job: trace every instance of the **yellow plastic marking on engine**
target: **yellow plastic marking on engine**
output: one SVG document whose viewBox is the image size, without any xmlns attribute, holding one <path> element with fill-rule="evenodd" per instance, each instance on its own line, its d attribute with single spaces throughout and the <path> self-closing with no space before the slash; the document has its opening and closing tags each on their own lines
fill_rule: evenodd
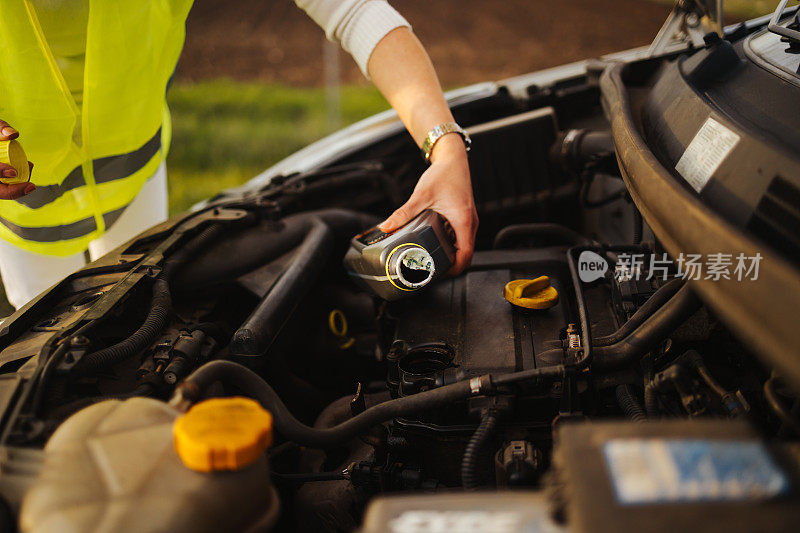
<svg viewBox="0 0 800 533">
<path fill-rule="evenodd" d="M 15 184 L 28 182 L 30 179 L 30 170 L 27 157 L 20 143 L 16 140 L 0 141 L 0 163 L 10 164 L 17 172 L 17 176 L 13 178 L 2 176 L 0 173 L 0 182 L 6 184 Z"/>
<path fill-rule="evenodd" d="M 210 472 L 224 470 L 238 470 L 251 464 L 263 454 L 272 442 L 272 415 L 252 399 L 239 397 L 209 399 L 196 404 L 186 413 L 177 419 L 173 426 L 174 446 L 184 465 L 193 470 L 201 472 Z"/>
<path fill-rule="evenodd" d="M 347 334 L 348 324 L 344 313 L 338 309 L 334 309 L 329 313 L 328 322 L 330 331 L 336 336 L 342 337 Z"/>
<path fill-rule="evenodd" d="M 342 350 L 346 350 L 353 346 L 355 343 L 355 338 L 351 337 L 347 338 L 342 340 L 344 341 L 339 345 L 339 349 Z"/>
<path fill-rule="evenodd" d="M 346 317 L 342 311 L 338 309 L 333 309 L 328 316 L 328 325 L 331 332 L 334 336 L 339 337 L 341 341 L 338 349 L 345 350 L 351 347 L 355 344 L 355 339 L 351 336 L 347 336 L 348 324 Z"/>
<path fill-rule="evenodd" d="M 550 278 L 547 276 L 542 276 L 535 279 L 524 279 L 514 280 L 506 284 L 504 291 L 504 296 L 507 301 L 516 306 L 532 309 L 549 309 L 557 304 L 559 295 L 556 289 L 550 285 Z"/>
</svg>

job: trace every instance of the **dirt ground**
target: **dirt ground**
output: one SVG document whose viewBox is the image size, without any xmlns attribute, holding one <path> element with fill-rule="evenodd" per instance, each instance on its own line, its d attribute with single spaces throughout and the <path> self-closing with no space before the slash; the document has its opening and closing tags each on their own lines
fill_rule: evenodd
<svg viewBox="0 0 800 533">
<path fill-rule="evenodd" d="M 430 54 L 444 86 L 451 87 L 480 81 L 493 80 L 650 43 L 666 17 L 669 7 L 642 0 L 391 0 L 392 4 L 407 18 Z M 298 85 L 319 85 L 323 83 L 323 34 L 310 18 L 289 0 L 197 0 L 188 20 L 186 46 L 178 68 L 178 80 L 198 80 L 223 76 L 243 80 L 254 79 Z M 350 58 L 343 55 L 341 63 L 343 83 L 360 83 L 365 81 Z"/>
</svg>

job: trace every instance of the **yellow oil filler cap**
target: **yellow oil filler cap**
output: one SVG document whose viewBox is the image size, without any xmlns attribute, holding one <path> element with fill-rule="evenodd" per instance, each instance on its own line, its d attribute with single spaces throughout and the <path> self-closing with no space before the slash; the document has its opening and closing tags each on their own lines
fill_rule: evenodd
<svg viewBox="0 0 800 533">
<path fill-rule="evenodd" d="M 514 280 L 506 284 L 504 290 L 504 296 L 507 301 L 516 306 L 532 309 L 549 309 L 557 304 L 559 295 L 556 289 L 550 285 L 550 278 L 547 276 L 542 276 L 535 279 L 522 279 Z"/>
<path fill-rule="evenodd" d="M 188 412 L 176 419 L 173 428 L 174 446 L 184 465 L 193 470 L 203 472 L 210 472 L 224 470 L 236 470 L 246 467 L 258 459 L 272 443 L 272 415 L 254 400 L 241 397 L 230 397 L 205 400 L 194 405 Z"/>
<path fill-rule="evenodd" d="M 28 182 L 30 178 L 30 170 L 27 157 L 20 143 L 16 140 L 0 141 L 0 163 L 10 164 L 17 172 L 17 177 L 11 178 L 0 175 L 0 182 L 7 184 L 15 184 Z"/>
</svg>

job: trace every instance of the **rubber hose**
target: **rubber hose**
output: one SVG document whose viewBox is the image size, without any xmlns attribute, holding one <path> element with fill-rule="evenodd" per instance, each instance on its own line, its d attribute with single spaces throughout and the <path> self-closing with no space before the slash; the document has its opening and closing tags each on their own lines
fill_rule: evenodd
<svg viewBox="0 0 800 533">
<path fill-rule="evenodd" d="M 693 293 L 688 285 L 684 285 L 675 295 L 629 335 L 624 339 L 612 345 L 596 347 L 593 348 L 594 357 L 592 363 L 593 368 L 606 368 L 624 365 L 640 358 L 668 336 L 679 326 L 689 318 L 701 307 L 702 303 Z"/>
<path fill-rule="evenodd" d="M 551 150 L 551 159 L 557 165 L 569 171 L 579 171 L 596 158 L 614 154 L 615 149 L 612 136 L 610 131 L 593 131 L 582 129 L 575 129 L 563 133 L 554 144 Z"/>
<path fill-rule="evenodd" d="M 455 383 L 409 396 L 390 400 L 374 406 L 348 420 L 330 428 L 323 429 L 310 427 L 302 423 L 295 418 L 269 384 L 256 374 L 244 366 L 230 361 L 217 360 L 205 364 L 192 373 L 176 390 L 177 397 L 182 396 L 191 400 L 199 399 L 208 386 L 217 381 L 232 386 L 261 403 L 263 407 L 271 412 L 277 432 L 287 439 L 306 446 L 318 448 L 329 448 L 345 442 L 365 432 L 376 425 L 396 418 L 446 405 L 465 399 L 473 394 L 469 380 Z"/>
<path fill-rule="evenodd" d="M 467 445 L 464 452 L 461 465 L 461 477 L 463 489 L 467 491 L 473 491 L 477 489 L 479 485 L 478 480 L 478 463 L 481 451 L 493 433 L 497 422 L 497 413 L 490 410 L 483 414 L 479 425 Z"/>
<path fill-rule="evenodd" d="M 643 422 L 647 420 L 647 416 L 644 410 L 638 402 L 634 395 L 630 385 L 619 385 L 616 389 L 616 398 L 619 405 L 627 417 L 636 422 Z"/>
<path fill-rule="evenodd" d="M 532 237 L 544 239 L 550 241 L 550 244 L 566 244 L 571 245 L 588 244 L 590 240 L 571 229 L 560 224 L 548 223 L 531 223 L 529 224 L 519 224 L 507 226 L 498 232 L 493 242 L 493 248 L 498 249 L 509 248 L 515 245 L 519 239 Z"/>
<path fill-rule="evenodd" d="M 800 436 L 800 421 L 794 418 L 790 412 L 784 407 L 780 399 L 775 386 L 776 378 L 772 377 L 766 381 L 763 388 L 764 398 L 768 407 L 778 418 L 782 425 L 781 430 L 788 429 L 797 436 Z"/>
<path fill-rule="evenodd" d="M 661 287 L 632 315 L 628 321 L 615 332 L 607 336 L 595 338 L 593 341 L 593 346 L 607 346 L 618 342 L 626 337 L 631 333 L 656 311 L 672 298 L 675 294 L 685 283 L 682 278 L 674 278 Z"/>
<path fill-rule="evenodd" d="M 270 290 L 232 337 L 229 348 L 231 353 L 238 356 L 258 356 L 264 354 L 271 346 L 299 303 L 324 270 L 329 257 L 333 251 L 333 232 L 324 222 L 317 218 L 312 218 L 307 221 L 307 233 L 292 259 L 290 264 Z"/>
<path fill-rule="evenodd" d="M 507 385 L 535 379 L 552 379 L 564 377 L 566 369 L 564 365 L 553 365 L 504 374 L 496 376 L 492 376 L 491 382 L 495 386 Z M 551 356 L 559 355 L 563 355 L 563 350 L 559 349 L 553 349 L 542 353 L 542 355 L 547 354 Z"/>
<path fill-rule="evenodd" d="M 575 150 L 577 157 L 584 161 L 594 156 L 607 153 L 614 154 L 615 148 L 612 135 L 610 131 L 586 131 L 580 138 L 577 146 Z"/>
<path fill-rule="evenodd" d="M 314 424 L 314 428 L 325 428 L 332 427 L 352 417 L 352 412 L 351 403 L 353 399 L 352 394 L 338 399 L 326 406 L 319 414 Z"/>
<path fill-rule="evenodd" d="M 290 473 L 286 474 L 282 473 L 272 472 L 273 480 L 295 483 L 300 483 L 326 481 L 337 481 L 347 479 L 347 473 L 344 471 L 332 472 L 302 473 Z"/>
</svg>

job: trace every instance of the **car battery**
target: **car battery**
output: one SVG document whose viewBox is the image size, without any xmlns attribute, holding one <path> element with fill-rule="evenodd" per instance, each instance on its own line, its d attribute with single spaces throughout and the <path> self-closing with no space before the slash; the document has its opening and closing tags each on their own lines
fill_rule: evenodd
<svg viewBox="0 0 800 533">
<path fill-rule="evenodd" d="M 766 443 L 746 422 L 723 420 L 692 421 L 662 421 L 637 424 L 620 422 L 564 424 L 558 429 L 554 454 L 555 473 L 552 479 L 557 497 L 557 505 L 566 518 L 570 530 L 600 532 L 636 531 L 647 532 L 705 531 L 750 532 L 759 530 L 795 532 L 800 522 L 800 501 L 797 490 L 797 464 L 788 451 Z"/>
</svg>

